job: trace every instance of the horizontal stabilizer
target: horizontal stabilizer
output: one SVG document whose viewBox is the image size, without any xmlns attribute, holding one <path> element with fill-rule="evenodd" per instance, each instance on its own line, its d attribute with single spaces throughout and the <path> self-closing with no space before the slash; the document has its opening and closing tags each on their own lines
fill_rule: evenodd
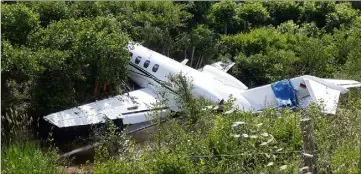
<svg viewBox="0 0 361 174">
<path fill-rule="evenodd" d="M 332 83 L 336 84 L 344 88 L 349 89 L 347 88 L 361 87 L 361 82 L 360 82 L 353 80 L 347 80 L 331 79 L 323 79 L 325 80 Z"/>
<path fill-rule="evenodd" d="M 311 80 L 312 80 L 319 83 L 324 85 L 330 88 L 337 90 L 341 92 L 341 94 L 344 94 L 348 92 L 349 91 L 348 89 L 341 86 L 337 84 L 333 83 L 330 81 L 329 80 L 317 77 L 308 75 L 303 75 L 305 76 L 301 76 L 306 80 L 306 79 Z"/>
</svg>

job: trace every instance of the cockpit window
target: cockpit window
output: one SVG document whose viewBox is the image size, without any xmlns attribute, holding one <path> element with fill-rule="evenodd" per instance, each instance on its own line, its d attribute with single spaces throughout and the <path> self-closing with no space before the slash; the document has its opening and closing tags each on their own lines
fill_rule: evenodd
<svg viewBox="0 0 361 174">
<path fill-rule="evenodd" d="M 157 72 L 157 71 L 159 67 L 159 65 L 157 64 L 155 64 L 152 69 L 153 72 Z"/>
<path fill-rule="evenodd" d="M 147 60 L 145 61 L 143 66 L 145 67 L 143 68 L 147 68 L 149 66 L 150 62 L 151 61 Z"/>
<path fill-rule="evenodd" d="M 138 64 L 139 64 L 141 60 L 141 57 L 139 55 L 137 58 L 136 56 L 135 63 Z"/>
</svg>

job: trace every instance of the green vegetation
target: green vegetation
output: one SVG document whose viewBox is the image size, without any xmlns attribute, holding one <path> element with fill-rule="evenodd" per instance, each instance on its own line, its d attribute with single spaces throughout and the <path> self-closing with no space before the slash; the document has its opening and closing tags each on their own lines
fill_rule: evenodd
<svg viewBox="0 0 361 174">
<path fill-rule="evenodd" d="M 9 144 L 2 144 L 2 151 L 1 155 L 2 159 L 1 167 L 2 169 L 2 173 L 12 174 L 27 173 L 64 173 L 64 171 L 60 170 L 57 165 L 57 157 L 55 152 L 42 152 L 37 142 L 33 140 L 28 140 L 25 138 L 19 138 L 19 139 L 9 142 Z"/>
<path fill-rule="evenodd" d="M 38 121 L 44 115 L 120 93 L 126 88 L 121 87 L 128 83 L 126 66 L 130 56 L 124 47 L 129 40 L 138 42 L 151 49 L 180 61 L 187 57 L 189 64 L 195 69 L 222 59 L 230 59 L 237 63 L 229 72 L 251 88 L 279 80 L 305 74 L 321 77 L 361 80 L 361 14 L 359 2 L 92 2 L 2 2 L 1 43 L 1 60 L 2 170 L 8 173 L 48 173 L 61 172 L 56 168 L 57 158 L 53 151 L 41 150 L 36 136 Z M 300 118 L 306 114 L 312 119 L 318 151 L 318 168 L 321 173 L 361 173 L 361 126 L 361 90 L 354 90 L 342 98 L 338 112 L 335 116 L 322 115 L 315 107 L 306 112 L 280 111 L 267 111 L 256 116 L 236 111 L 228 114 L 199 109 L 210 103 L 202 99 L 195 99 L 185 90 L 178 103 L 183 110 L 179 119 L 171 119 L 165 124 L 157 126 L 157 131 L 151 142 L 146 142 L 144 147 L 136 145 L 123 136 L 115 136 L 114 128 L 110 127 L 105 137 L 99 137 L 105 144 L 98 150 L 94 164 L 94 173 L 258 173 L 297 172 L 302 165 L 302 141 L 299 123 Z M 184 78 L 173 77 L 174 82 L 181 87 L 187 83 Z M 29 135 L 27 139 L 17 135 Z"/>
</svg>

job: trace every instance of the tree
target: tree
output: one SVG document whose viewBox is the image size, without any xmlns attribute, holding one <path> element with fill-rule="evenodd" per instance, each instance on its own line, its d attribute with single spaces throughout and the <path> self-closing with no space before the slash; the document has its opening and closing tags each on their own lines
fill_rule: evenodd
<svg viewBox="0 0 361 174">
<path fill-rule="evenodd" d="M 266 52 L 268 48 L 273 47 L 279 49 L 284 49 L 291 46 L 287 44 L 288 38 L 280 33 L 273 27 L 264 27 L 255 29 L 248 33 L 241 33 L 236 35 L 230 36 L 222 36 L 218 43 L 218 47 L 220 51 L 220 54 L 228 54 L 232 57 L 238 56 L 240 52 L 247 56 L 264 52 Z"/>
<path fill-rule="evenodd" d="M 208 13 L 207 17 L 211 24 L 216 30 L 219 33 L 227 34 L 230 33 L 235 33 L 239 31 L 240 19 L 238 18 L 236 8 L 237 10 L 237 5 L 235 2 L 225 1 L 221 1 L 223 2 L 219 2 L 212 5 L 211 8 Z"/>
<path fill-rule="evenodd" d="M 58 21 L 62 19 L 68 19 L 70 16 L 70 10 L 69 6 L 71 6 L 65 2 L 30 2 L 30 5 L 29 5 L 33 10 L 39 14 L 40 18 L 40 22 L 41 26 L 45 27 L 46 26 L 52 22 L 54 21 Z"/>
<path fill-rule="evenodd" d="M 186 23 L 191 14 L 185 11 L 186 5 L 182 4 L 176 4 L 172 2 L 130 2 L 128 10 L 122 13 L 117 16 L 117 20 L 122 24 L 125 31 L 130 34 L 131 38 L 135 41 L 142 43 L 143 45 L 154 49 L 154 50 L 166 55 L 169 56 L 176 48 L 174 40 Z"/>
<path fill-rule="evenodd" d="M 74 79 L 72 79 L 71 69 L 66 65 L 66 61 L 67 61 L 71 58 L 69 52 L 70 51 L 61 51 L 59 50 L 46 48 L 34 52 L 34 57 L 36 57 L 38 65 L 43 69 L 37 73 L 32 80 L 32 85 L 30 93 L 31 99 L 31 107 L 30 112 L 35 118 L 43 116 L 50 113 L 59 111 L 68 108 L 77 104 L 76 92 L 80 92 L 74 89 Z"/>
<path fill-rule="evenodd" d="M 341 25 L 347 26 L 351 26 L 352 22 L 352 21 L 356 19 L 356 17 L 360 16 L 360 11 L 352 8 L 351 3 L 339 3 L 341 4 L 336 4 L 335 9 L 335 11 L 330 13 L 326 15 L 326 26 L 325 26 L 328 31 L 332 31 L 335 28 L 340 28 Z"/>
<path fill-rule="evenodd" d="M 300 17 L 302 12 L 302 8 L 300 7 L 303 5 L 297 2 L 263 2 L 263 6 L 266 7 L 270 15 L 271 21 L 274 26 L 278 26 L 280 24 L 290 20 L 294 22 L 294 23 L 298 23 L 298 21 Z"/>
<path fill-rule="evenodd" d="M 237 14 L 238 14 L 240 19 L 242 19 L 245 23 L 246 27 L 245 25 L 244 28 L 247 29 L 249 24 L 249 27 L 255 27 L 264 25 L 264 24 L 270 17 L 269 13 L 265 7 L 263 7 L 262 3 L 258 2 L 247 2 L 245 3 L 241 3 L 237 9 Z"/>
<path fill-rule="evenodd" d="M 1 12 L 2 18 L 1 24 L 2 36 L 9 40 L 12 44 L 21 45 L 25 44 L 30 33 L 36 30 L 39 26 L 40 21 L 39 20 L 39 15 L 31 10 L 31 9 L 27 7 L 22 3 L 17 3 L 11 5 L 3 4 L 1 8 Z"/>
<path fill-rule="evenodd" d="M 301 8 L 301 11 L 300 22 L 306 22 L 308 23 L 315 22 L 318 28 L 323 28 L 326 24 L 326 15 L 330 13 L 335 11 L 335 6 L 336 6 L 335 2 L 303 2 L 303 5 L 299 8 Z"/>
<path fill-rule="evenodd" d="M 301 76 L 301 74 L 305 74 L 314 75 L 320 77 L 327 77 L 329 76 L 336 71 L 335 66 L 335 62 L 331 54 L 330 53 L 330 48 L 326 46 L 330 43 L 329 42 L 328 38 L 322 39 L 324 40 L 313 38 L 305 38 L 301 40 L 300 39 L 297 50 L 297 54 L 300 58 L 296 65 L 294 67 L 298 72 Z"/>
<path fill-rule="evenodd" d="M 216 53 L 217 52 L 215 47 L 216 45 L 216 36 L 207 26 L 203 25 L 199 25 L 199 26 L 193 29 L 191 33 L 191 39 L 192 51 L 190 65 L 191 67 L 193 64 L 193 59 L 195 55 L 198 56 L 197 62 L 194 67 L 197 68 L 201 67 L 201 65 L 206 63 L 210 63 L 212 59 Z"/>
<path fill-rule="evenodd" d="M 102 14 L 102 16 L 107 17 L 115 17 L 119 15 L 120 14 L 124 14 L 126 11 L 131 10 L 131 5 L 130 7 L 131 2 L 121 1 L 100 1 L 102 2 L 97 2 Z"/>
<path fill-rule="evenodd" d="M 214 2 L 206 1 L 197 1 L 193 2 L 189 2 L 191 7 L 187 8 L 187 10 L 193 17 L 189 19 L 188 25 L 187 26 L 191 28 L 193 28 L 198 25 L 201 24 L 208 24 L 207 17 L 207 13 L 208 11 L 211 7 Z"/>
<path fill-rule="evenodd" d="M 38 64 L 36 58 L 31 50 L 25 47 L 18 48 L 14 46 L 7 40 L 2 40 L 1 47 L 2 47 L 1 56 L 1 77 L 1 88 L 2 96 L 1 94 L 2 104 L 2 115 L 7 112 L 11 109 L 15 110 L 15 109 L 21 113 L 25 112 L 27 108 L 26 103 L 30 98 L 29 91 L 31 86 L 32 80 L 36 74 L 40 69 Z"/>
<path fill-rule="evenodd" d="M 98 97 L 98 93 L 103 90 L 100 85 L 105 84 L 109 86 L 108 94 L 115 94 L 119 92 L 115 90 L 119 84 L 127 79 L 127 73 L 126 68 L 129 58 L 129 54 L 125 46 L 128 42 L 128 38 L 125 34 L 119 33 L 120 29 L 119 23 L 113 18 L 97 17 L 93 19 L 81 19 L 77 20 L 73 19 L 59 21 L 51 24 L 47 28 L 43 28 L 31 36 L 32 49 L 40 52 L 46 49 L 57 51 L 60 53 L 65 52 L 68 56 L 61 56 L 62 62 L 59 69 L 55 69 L 53 64 L 48 64 L 47 70 L 42 73 L 37 80 L 37 88 L 34 101 L 36 105 L 40 104 L 44 107 L 49 109 L 53 112 L 57 109 L 65 108 L 91 100 Z M 46 62 L 53 61 L 61 58 L 55 55 L 53 56 L 45 56 L 48 52 L 44 52 L 42 57 L 49 57 Z M 64 102 L 55 102 L 56 106 L 52 106 L 51 98 L 55 98 L 58 97 Z M 43 114 L 51 111 L 42 108 Z M 63 92 L 71 93 L 71 95 L 64 96 Z M 48 98 L 47 102 L 43 101 Z"/>
<path fill-rule="evenodd" d="M 361 79 L 361 68 L 360 70 L 361 62 L 361 47 L 359 46 L 358 45 L 358 49 L 355 49 L 351 51 L 348 55 L 347 60 L 345 64 L 345 72 L 350 76 L 356 80 L 360 81 Z"/>
<path fill-rule="evenodd" d="M 82 2 L 74 2 L 70 3 L 70 7 L 69 12 L 70 10 L 70 16 L 77 19 L 84 18 L 94 18 L 98 16 L 102 16 L 103 14 L 103 12 L 101 8 L 100 2 L 88 1 L 89 2 L 84 1 Z"/>
<path fill-rule="evenodd" d="M 338 64 L 343 65 L 347 60 L 348 55 L 351 51 L 359 48 L 359 44 L 361 41 L 360 36 L 361 38 L 361 30 L 356 28 L 355 28 L 351 30 L 342 29 L 338 30 L 335 30 L 333 36 L 332 34 L 331 43 L 333 43 L 329 45 L 330 51 L 335 60 Z"/>
<path fill-rule="evenodd" d="M 299 30 L 300 27 L 291 20 L 280 24 L 277 28 L 278 31 L 282 33 L 290 33 L 295 34 L 300 31 Z"/>
<path fill-rule="evenodd" d="M 241 53 L 236 59 L 236 64 L 231 73 L 234 75 L 249 87 L 254 87 L 267 84 L 286 78 L 290 77 L 294 72 L 293 66 L 298 60 L 298 58 L 294 52 L 290 50 L 282 50 L 272 49 L 267 52 L 262 54 L 262 53 L 255 54 L 248 57 Z"/>
</svg>

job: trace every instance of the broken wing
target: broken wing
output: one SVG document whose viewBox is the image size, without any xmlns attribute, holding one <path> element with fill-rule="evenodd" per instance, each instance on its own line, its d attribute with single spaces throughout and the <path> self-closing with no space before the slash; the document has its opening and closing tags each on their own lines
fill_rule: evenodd
<svg viewBox="0 0 361 174">
<path fill-rule="evenodd" d="M 151 112 L 152 104 L 157 103 L 156 95 L 151 88 L 144 88 L 142 89 L 136 90 L 128 93 L 87 104 L 51 114 L 44 117 L 45 120 L 56 126 L 60 128 L 95 124 L 100 123 L 104 123 L 108 119 L 112 120 L 117 119 L 122 119 L 123 124 L 133 124 L 148 121 Z M 166 107 L 158 107 L 153 109 L 158 110 L 162 113 L 166 112 Z"/>
</svg>

